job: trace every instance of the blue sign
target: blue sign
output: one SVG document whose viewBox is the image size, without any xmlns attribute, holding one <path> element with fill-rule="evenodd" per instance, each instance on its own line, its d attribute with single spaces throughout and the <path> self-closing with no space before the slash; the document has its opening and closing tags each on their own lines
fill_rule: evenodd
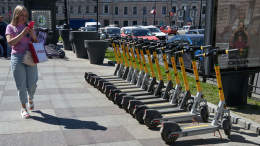
<svg viewBox="0 0 260 146">
<path fill-rule="evenodd" d="M 188 21 L 191 21 L 192 18 L 190 17 L 188 17 Z"/>
</svg>

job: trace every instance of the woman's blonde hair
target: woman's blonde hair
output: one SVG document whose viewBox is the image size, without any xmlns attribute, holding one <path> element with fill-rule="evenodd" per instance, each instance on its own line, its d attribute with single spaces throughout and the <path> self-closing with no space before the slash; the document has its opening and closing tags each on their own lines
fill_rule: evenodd
<svg viewBox="0 0 260 146">
<path fill-rule="evenodd" d="M 19 5 L 15 7 L 17 8 L 14 9 L 13 17 L 11 23 L 11 25 L 16 26 L 18 25 L 18 17 L 22 11 L 23 10 L 25 10 L 27 13 L 27 18 L 28 20 L 28 14 L 29 16 L 28 10 L 23 6 Z M 24 24 L 27 26 L 28 26 L 27 20 L 26 20 Z"/>
</svg>

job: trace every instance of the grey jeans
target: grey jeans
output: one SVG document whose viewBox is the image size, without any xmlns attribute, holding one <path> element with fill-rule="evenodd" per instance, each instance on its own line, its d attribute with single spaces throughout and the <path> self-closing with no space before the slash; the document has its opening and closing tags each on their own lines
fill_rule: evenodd
<svg viewBox="0 0 260 146">
<path fill-rule="evenodd" d="M 28 98 L 27 93 L 28 91 L 29 98 L 33 100 L 34 96 L 36 90 L 38 78 L 38 74 L 37 65 L 35 66 L 30 66 L 23 63 L 22 60 L 24 55 L 22 54 L 12 54 L 11 57 L 11 67 L 16 85 L 18 93 L 18 95 L 22 104 L 26 104 L 28 102 Z"/>
</svg>

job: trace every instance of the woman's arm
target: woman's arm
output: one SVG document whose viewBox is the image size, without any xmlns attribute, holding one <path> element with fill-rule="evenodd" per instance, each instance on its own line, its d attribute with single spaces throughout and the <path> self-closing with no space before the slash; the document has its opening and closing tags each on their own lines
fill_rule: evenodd
<svg viewBox="0 0 260 146">
<path fill-rule="evenodd" d="M 7 41 L 9 45 L 9 46 L 13 46 L 17 44 L 23 37 L 24 36 L 28 33 L 28 28 L 23 28 L 25 29 L 21 32 L 23 33 L 21 33 L 15 37 L 14 38 L 12 34 L 8 34 L 6 35 Z"/>
<path fill-rule="evenodd" d="M 32 42 L 36 43 L 39 42 L 37 38 L 36 34 L 35 34 L 33 29 L 28 29 L 29 32 L 32 37 Z"/>
</svg>

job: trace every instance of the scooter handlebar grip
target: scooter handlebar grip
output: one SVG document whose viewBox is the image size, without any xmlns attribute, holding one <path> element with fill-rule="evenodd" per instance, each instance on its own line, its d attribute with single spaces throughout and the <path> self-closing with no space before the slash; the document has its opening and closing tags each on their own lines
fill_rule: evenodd
<svg viewBox="0 0 260 146">
<path fill-rule="evenodd" d="M 181 51 L 176 51 L 175 54 L 181 54 L 183 52 Z"/>
<path fill-rule="evenodd" d="M 207 48 L 211 48 L 211 45 L 207 45 L 205 46 L 201 46 L 200 49 L 202 50 Z"/>
<path fill-rule="evenodd" d="M 226 53 L 235 52 L 239 50 L 237 49 L 232 49 L 230 50 L 226 50 Z"/>
<path fill-rule="evenodd" d="M 200 57 L 204 57 L 204 54 L 200 54 L 196 55 L 196 58 Z"/>
</svg>

